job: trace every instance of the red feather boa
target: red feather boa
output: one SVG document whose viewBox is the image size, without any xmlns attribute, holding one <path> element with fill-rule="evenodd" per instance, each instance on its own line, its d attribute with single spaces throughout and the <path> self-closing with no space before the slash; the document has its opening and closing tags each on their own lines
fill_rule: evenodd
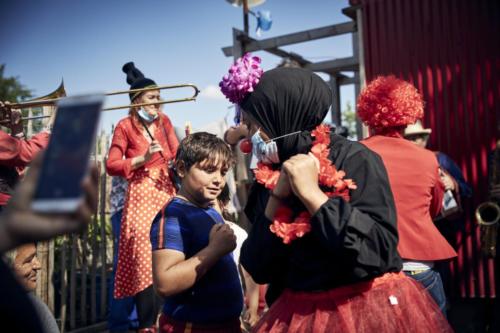
<svg viewBox="0 0 500 333">
<path fill-rule="evenodd" d="M 319 161 L 320 167 L 318 181 L 321 186 L 329 189 L 324 193 L 329 197 L 341 197 L 348 202 L 350 198 L 349 189 L 356 189 L 356 185 L 352 179 L 344 179 L 345 172 L 337 169 L 328 158 L 330 151 L 328 147 L 330 143 L 330 128 L 326 125 L 319 125 L 312 133 L 314 140 L 311 152 Z M 308 211 L 303 211 L 294 216 L 292 209 L 282 204 L 277 209 L 270 230 L 282 239 L 285 245 L 309 232 L 311 228 L 310 221 L 311 216 Z M 280 174 L 280 170 L 275 170 L 269 165 L 259 163 L 254 172 L 257 181 L 268 189 L 272 191 L 277 184 Z"/>
</svg>

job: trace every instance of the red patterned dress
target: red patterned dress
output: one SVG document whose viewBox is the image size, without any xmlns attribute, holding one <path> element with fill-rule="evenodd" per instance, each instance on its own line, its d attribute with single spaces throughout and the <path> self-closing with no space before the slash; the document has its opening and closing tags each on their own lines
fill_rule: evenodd
<svg viewBox="0 0 500 333">
<path fill-rule="evenodd" d="M 174 158 L 179 144 L 170 120 L 166 115 L 161 114 L 155 121 L 156 129 L 153 134 L 154 138 L 160 143 L 163 149 L 163 156 L 159 153 L 155 153 L 149 162 L 138 168 L 132 170 L 132 158 L 145 154 L 150 144 L 150 140 L 147 134 L 143 132 L 142 125 L 130 116 L 120 121 L 115 129 L 106 166 L 108 173 L 113 176 L 120 176 L 126 178 L 129 184 L 121 224 L 121 231 L 118 252 L 118 262 L 115 280 L 114 298 L 133 296 L 152 285 L 152 253 L 149 237 L 151 224 L 158 211 L 175 195 L 175 189 L 169 176 L 167 162 Z"/>
</svg>

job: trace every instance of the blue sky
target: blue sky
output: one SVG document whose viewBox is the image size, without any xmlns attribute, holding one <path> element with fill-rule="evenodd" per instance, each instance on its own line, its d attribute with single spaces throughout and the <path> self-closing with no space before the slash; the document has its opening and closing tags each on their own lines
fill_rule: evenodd
<svg viewBox="0 0 500 333">
<path fill-rule="evenodd" d="M 182 126 L 189 120 L 195 128 L 222 118 L 229 112 L 229 103 L 218 92 L 217 85 L 233 60 L 222 53 L 221 48 L 232 43 L 232 27 L 242 29 L 243 24 L 241 8 L 235 8 L 223 0 L 145 0 L 139 1 L 115 0 L 0 0 L 0 63 L 6 63 L 6 76 L 18 76 L 21 82 L 33 90 L 35 96 L 43 95 L 55 89 L 63 77 L 68 95 L 128 89 L 121 67 L 126 62 L 133 61 L 144 74 L 161 84 L 195 83 L 203 92 L 196 102 L 167 105 L 164 110 L 176 126 Z M 256 9 L 270 10 L 273 18 L 272 30 L 263 33 L 261 39 L 347 21 L 341 10 L 349 5 L 347 0 L 330 1 L 322 0 L 269 0 Z M 297 53 L 312 61 L 322 61 L 351 55 L 351 36 L 346 35 L 312 42 L 293 45 L 283 48 Z M 101 127 L 108 131 L 114 123 L 127 114 L 127 110 L 103 113 Z M 279 63 L 280 59 L 264 52 L 257 52 L 263 59 L 263 69 L 271 69 Z M 348 101 L 353 102 L 353 86 L 342 88 L 342 106 Z M 108 98 L 107 105 L 128 103 L 127 96 Z M 255 38 L 255 19 L 250 17 L 251 36 Z M 163 98 L 180 97 L 166 93 Z"/>
</svg>

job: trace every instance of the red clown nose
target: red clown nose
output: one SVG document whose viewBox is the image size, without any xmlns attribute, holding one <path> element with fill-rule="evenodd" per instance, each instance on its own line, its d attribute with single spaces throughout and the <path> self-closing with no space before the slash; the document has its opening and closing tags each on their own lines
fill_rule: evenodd
<svg viewBox="0 0 500 333">
<path fill-rule="evenodd" d="M 252 152 L 252 143 L 250 139 L 244 139 L 240 141 L 239 147 L 241 152 L 245 154 L 248 154 Z"/>
</svg>

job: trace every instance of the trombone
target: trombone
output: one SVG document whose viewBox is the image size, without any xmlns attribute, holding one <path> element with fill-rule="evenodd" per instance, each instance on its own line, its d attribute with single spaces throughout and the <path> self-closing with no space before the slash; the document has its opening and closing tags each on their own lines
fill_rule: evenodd
<svg viewBox="0 0 500 333">
<path fill-rule="evenodd" d="M 176 99 L 164 100 L 157 102 L 130 104 L 115 106 L 102 109 L 102 111 L 107 111 L 132 108 L 133 107 L 139 107 L 151 105 L 159 105 L 183 102 L 191 101 L 195 101 L 200 91 L 194 84 L 187 83 L 189 84 L 167 85 L 128 90 L 115 91 L 103 94 L 106 96 L 110 96 L 155 90 L 162 90 L 184 88 L 188 87 L 193 89 L 193 95 L 189 97 Z M 55 98 L 40 100 L 36 100 L 24 102 L 8 104 L 9 109 L 19 109 L 40 106 L 54 106 L 59 101 L 65 97 Z M 22 117 L 21 120 L 29 120 L 47 118 L 51 116 L 47 115 L 41 115 L 43 116 Z M 0 124 L 6 123 L 10 122 L 10 118 L 0 120 Z"/>
</svg>

